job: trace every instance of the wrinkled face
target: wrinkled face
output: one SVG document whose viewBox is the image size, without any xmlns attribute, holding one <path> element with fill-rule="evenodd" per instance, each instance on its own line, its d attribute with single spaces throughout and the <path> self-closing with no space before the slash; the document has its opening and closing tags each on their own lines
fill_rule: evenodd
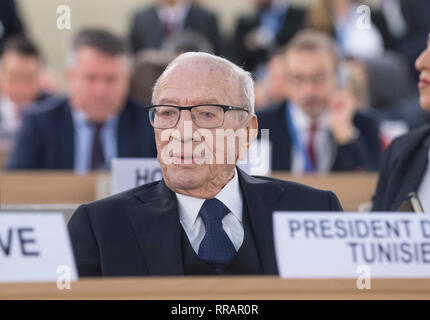
<svg viewBox="0 0 430 320">
<path fill-rule="evenodd" d="M 236 162 L 241 152 L 246 153 L 249 142 L 248 137 L 249 129 L 253 128 L 257 131 L 257 122 L 255 116 L 242 111 L 226 111 L 224 118 L 224 122 L 221 127 L 209 129 L 200 128 L 193 124 L 190 110 L 181 110 L 178 123 L 171 129 L 155 129 L 158 157 L 166 184 L 174 191 L 204 189 L 210 193 L 211 188 L 216 188 L 220 181 L 225 181 L 228 175 L 232 174 Z M 239 82 L 236 76 L 230 76 L 232 72 L 207 61 L 183 61 L 174 67 L 161 81 L 156 94 L 155 104 L 166 104 L 184 107 L 200 104 L 220 104 L 232 106 L 243 106 Z M 221 134 L 227 133 L 228 137 L 234 139 L 232 144 L 227 143 L 228 138 Z M 245 134 L 240 138 L 234 137 L 234 133 Z M 210 118 L 210 113 L 201 115 Z"/>
<path fill-rule="evenodd" d="M 128 84 L 129 74 L 127 68 L 125 56 L 110 56 L 90 47 L 83 47 L 78 50 L 75 63 L 67 70 L 67 77 L 70 95 L 73 107 L 80 109 L 85 113 L 88 120 L 101 123 L 106 121 L 109 117 L 118 114 L 123 107 L 128 88 Z"/>
<path fill-rule="evenodd" d="M 297 105 L 312 118 L 318 118 L 328 107 L 330 99 L 336 88 L 336 78 L 334 62 L 329 53 L 322 51 L 292 50 L 286 54 L 286 61 L 287 81 L 289 92 L 288 92 L 291 102 Z"/>
<path fill-rule="evenodd" d="M 36 57 L 28 56 L 13 52 L 6 52 L 3 57 L 1 62 L 0 83 L 1 91 L 19 108 L 21 108 L 28 105 L 34 101 L 39 93 L 40 89 L 41 63 Z"/>
<path fill-rule="evenodd" d="M 420 101 L 421 106 L 425 111 L 430 112 L 430 34 L 429 36 L 427 48 L 417 59 L 416 62 L 416 68 L 420 73 L 419 83 Z"/>
</svg>

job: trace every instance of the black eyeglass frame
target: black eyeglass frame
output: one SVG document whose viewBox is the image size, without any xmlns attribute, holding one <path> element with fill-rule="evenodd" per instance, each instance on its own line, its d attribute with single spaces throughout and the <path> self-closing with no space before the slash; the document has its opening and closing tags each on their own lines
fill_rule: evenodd
<svg viewBox="0 0 430 320">
<path fill-rule="evenodd" d="M 150 122 L 153 127 L 159 129 L 170 129 L 176 127 L 180 119 L 182 110 L 186 110 L 190 111 L 192 118 L 193 122 L 197 127 L 202 128 L 209 129 L 218 128 L 222 126 L 223 126 L 225 119 L 225 114 L 226 112 L 231 110 L 242 111 L 249 113 L 249 110 L 243 107 L 225 105 L 221 104 L 201 104 L 190 106 L 180 106 L 165 104 L 156 104 L 158 105 L 153 105 L 144 107 L 145 109 L 148 113 L 148 116 L 151 109 L 158 107 L 171 107 L 175 108 L 179 110 L 179 115 L 177 120 L 175 124 L 170 127 L 166 128 L 163 128 L 155 127 L 151 120 Z M 207 128 L 208 127 L 201 127 L 197 125 L 194 121 L 193 114 L 192 116 L 191 110 L 197 107 L 203 107 L 201 106 L 216 107 L 220 107 L 223 109 L 224 113 L 223 120 L 221 124 L 219 126 Z"/>
</svg>

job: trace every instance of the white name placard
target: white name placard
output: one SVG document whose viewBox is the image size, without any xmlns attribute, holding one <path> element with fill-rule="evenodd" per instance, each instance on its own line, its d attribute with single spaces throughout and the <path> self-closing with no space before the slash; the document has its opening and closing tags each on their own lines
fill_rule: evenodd
<svg viewBox="0 0 430 320">
<path fill-rule="evenodd" d="M 61 213 L 16 213 L 0 212 L 0 282 L 28 282 L 51 281 L 55 282 L 60 278 L 66 280 L 73 281 L 77 281 L 77 273 L 71 246 L 64 219 Z"/>
<path fill-rule="evenodd" d="M 368 268 L 371 278 L 430 278 L 430 215 L 407 213 L 339 213 L 275 212 L 273 218 L 275 247 L 279 272 L 281 277 L 288 278 L 355 278 L 359 269 Z"/>
<path fill-rule="evenodd" d="M 161 168 L 157 159 L 155 158 L 116 158 L 112 160 L 112 190 L 113 194 L 117 193 L 148 183 L 163 179 L 162 176 Z"/>
</svg>

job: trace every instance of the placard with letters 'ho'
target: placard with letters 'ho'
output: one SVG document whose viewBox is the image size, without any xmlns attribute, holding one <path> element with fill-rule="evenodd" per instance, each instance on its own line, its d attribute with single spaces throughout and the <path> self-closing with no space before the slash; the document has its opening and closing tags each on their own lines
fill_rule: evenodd
<svg viewBox="0 0 430 320">
<path fill-rule="evenodd" d="M 114 194 L 149 183 L 162 179 L 162 174 L 160 165 L 157 158 L 114 158 L 111 163 L 112 173 L 112 194 Z"/>
</svg>

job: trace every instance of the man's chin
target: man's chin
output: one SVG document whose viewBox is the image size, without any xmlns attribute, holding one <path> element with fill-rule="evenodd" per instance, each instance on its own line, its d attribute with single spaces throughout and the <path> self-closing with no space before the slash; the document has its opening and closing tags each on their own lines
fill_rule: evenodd
<svg viewBox="0 0 430 320">
<path fill-rule="evenodd" d="M 106 122 L 108 117 L 105 115 L 92 114 L 88 115 L 87 113 L 87 119 L 92 122 L 95 123 L 102 123 Z"/>
<path fill-rule="evenodd" d="M 422 108 L 422 109 L 428 113 L 430 113 L 430 97 L 421 97 L 420 100 L 420 104 Z"/>
<path fill-rule="evenodd" d="M 204 175 L 201 169 L 197 168 L 191 169 L 191 167 L 186 165 L 178 165 L 172 170 L 168 170 L 166 177 L 174 189 L 183 189 L 181 190 L 195 189 L 199 188 L 205 180 Z"/>
<path fill-rule="evenodd" d="M 320 106 L 316 106 L 312 105 L 313 106 L 307 106 L 303 107 L 303 109 L 307 115 L 308 115 L 313 118 L 317 118 L 318 117 L 324 112 L 325 108 Z"/>
</svg>

